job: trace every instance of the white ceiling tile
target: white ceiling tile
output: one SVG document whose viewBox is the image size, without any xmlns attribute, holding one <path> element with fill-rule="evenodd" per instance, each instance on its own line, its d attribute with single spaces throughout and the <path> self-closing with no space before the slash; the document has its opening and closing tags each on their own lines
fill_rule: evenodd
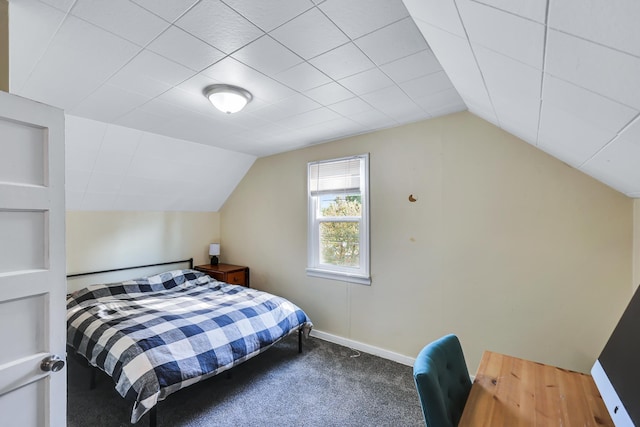
<svg viewBox="0 0 640 427">
<path fill-rule="evenodd" d="M 275 122 L 303 112 L 314 110 L 322 106 L 318 103 L 301 94 L 294 94 L 294 95 L 272 104 L 266 106 L 250 113 L 251 115 L 264 120 Z"/>
<path fill-rule="evenodd" d="M 138 109 L 136 109 L 118 118 L 115 123 L 119 125 L 150 132 L 157 132 L 157 128 L 158 124 L 166 123 L 166 118 L 161 116 L 152 114 Z"/>
<path fill-rule="evenodd" d="M 355 41 L 356 45 L 372 60 L 378 65 L 382 65 L 423 50 L 428 48 L 424 38 L 420 31 L 416 26 L 413 20 L 409 17 L 401 20 L 360 38 Z"/>
<path fill-rule="evenodd" d="M 377 68 L 374 68 L 340 80 L 339 83 L 346 88 L 357 95 L 361 95 L 389 87 L 395 84 L 393 81 Z"/>
<path fill-rule="evenodd" d="M 189 118 L 193 115 L 193 111 L 188 110 L 181 107 L 172 102 L 168 102 L 158 97 L 150 101 L 139 107 L 139 110 L 151 114 L 164 117 L 170 120 L 185 120 Z M 212 108 L 209 113 L 215 113 Z"/>
<path fill-rule="evenodd" d="M 337 113 L 326 108 L 318 108 L 320 109 L 313 110 L 284 119 L 277 122 L 278 124 L 291 129 L 298 129 L 321 123 L 336 119 L 340 117 Z"/>
<path fill-rule="evenodd" d="M 466 109 L 465 103 L 454 88 L 450 88 L 434 93 L 430 94 L 421 98 L 413 98 L 416 103 L 425 111 L 429 113 L 433 116 L 435 112 L 446 111 L 450 112 L 457 111 L 462 111 Z"/>
<path fill-rule="evenodd" d="M 316 7 L 301 15 L 270 32 L 270 35 L 283 44 L 305 59 L 309 59 L 323 53 L 335 48 L 349 41 L 348 37 L 333 23 L 321 12 Z"/>
<path fill-rule="evenodd" d="M 163 18 L 169 22 L 172 22 L 184 13 L 196 3 L 200 0 L 131 0 L 133 1 L 141 6 Z"/>
<path fill-rule="evenodd" d="M 469 112 L 497 126 L 501 126 L 494 111 L 492 108 L 487 108 L 483 105 L 478 104 L 474 104 L 473 101 L 462 96 L 462 97 Z"/>
<path fill-rule="evenodd" d="M 83 197 L 81 210 L 88 210 L 105 211 L 114 210 L 115 202 L 117 197 L 117 193 L 100 193 L 86 192 Z"/>
<path fill-rule="evenodd" d="M 265 126 L 271 122 L 267 119 L 259 118 L 254 115 L 244 114 L 230 114 L 232 115 L 227 115 L 226 119 L 228 119 L 230 123 L 238 128 L 242 128 L 238 132 L 234 132 L 229 135 L 238 135 L 244 132 L 248 129 L 256 127 Z"/>
<path fill-rule="evenodd" d="M 203 0 L 176 21 L 176 25 L 220 50 L 228 54 L 255 40 L 263 34 L 261 30 L 219 0 Z"/>
<path fill-rule="evenodd" d="M 353 98 L 330 105 L 329 108 L 344 116 L 349 116 L 362 113 L 373 110 L 372 106 L 364 101 L 360 98 Z"/>
<path fill-rule="evenodd" d="M 321 4 L 320 9 L 352 39 L 355 39 L 408 16 L 408 13 L 401 0 L 351 0 L 347 2 L 340 0 L 329 0 Z"/>
<path fill-rule="evenodd" d="M 538 135 L 537 129 L 528 127 L 526 123 L 525 124 L 519 123 L 519 117 L 515 119 L 506 118 L 505 123 L 501 122 L 501 128 L 512 135 L 517 137 L 526 142 L 532 145 L 536 146 L 536 143 Z"/>
<path fill-rule="evenodd" d="M 548 34 L 546 67 L 545 71 L 550 74 L 563 79 L 617 101 L 635 108 L 640 108 L 640 58 L 604 47 L 554 30 L 549 30 Z"/>
<path fill-rule="evenodd" d="M 116 125 L 109 125 L 104 136 L 101 148 L 100 155 L 107 153 L 115 153 L 125 157 L 131 156 L 136 152 L 139 142 L 143 136 L 143 132 L 133 129 Z"/>
<path fill-rule="evenodd" d="M 76 79 L 73 83 L 75 87 L 65 90 L 63 85 L 52 88 L 48 88 L 49 84 L 45 81 L 45 77 L 39 73 L 20 91 L 15 94 L 65 110 L 70 110 L 80 102 L 99 85 L 98 81 L 88 77 Z M 58 74 L 51 73 L 48 77 L 59 82 L 70 84 L 70 76 L 65 81 L 64 77 L 57 80 Z"/>
<path fill-rule="evenodd" d="M 616 132 L 631 121 L 637 115 L 638 111 L 577 86 L 547 74 L 544 79 L 543 90 L 543 108 L 549 105 L 554 106 L 583 119 L 588 123 L 610 131 Z"/>
<path fill-rule="evenodd" d="M 120 189 L 120 185 L 123 177 L 127 175 L 133 156 L 124 156 L 114 151 L 101 152 L 100 156 L 97 158 L 93 169 L 91 182 L 87 188 L 87 191 L 98 192 L 116 192 Z M 107 183 L 103 184 L 102 181 L 105 180 L 104 175 L 115 175 L 120 178 L 113 181 L 112 187 L 107 187 Z M 94 176 L 96 181 L 94 183 Z"/>
<path fill-rule="evenodd" d="M 336 82 L 332 82 L 305 92 L 305 95 L 313 99 L 323 105 L 329 105 L 354 97 L 354 94 Z"/>
<path fill-rule="evenodd" d="M 277 121 L 285 118 L 291 115 L 289 112 L 283 110 L 275 104 L 270 104 L 249 113 L 251 117 L 257 117 L 264 120 L 273 121 Z M 312 109 L 319 108 L 319 103 L 318 106 Z"/>
<path fill-rule="evenodd" d="M 71 7 L 75 2 L 77 0 L 41 0 L 39 1 L 43 3 L 53 7 L 65 13 L 68 12 Z M 25 2 L 20 2 L 23 3 L 27 3 Z"/>
<path fill-rule="evenodd" d="M 410 123 L 427 119 L 432 117 L 421 108 L 416 104 L 404 102 L 393 109 L 383 110 L 381 111 L 396 120 L 398 124 L 403 124 Z"/>
<path fill-rule="evenodd" d="M 111 169 L 111 173 L 105 172 L 100 172 L 94 169 L 87 187 L 86 192 L 91 193 L 111 193 L 115 194 L 119 192 L 123 179 L 125 175 L 116 169 Z M 104 161 L 101 157 L 97 162 Z M 106 158 L 111 156 L 105 156 Z"/>
<path fill-rule="evenodd" d="M 207 110 L 211 104 L 204 95 L 204 88 L 213 84 L 218 84 L 223 82 L 202 73 L 195 75 L 176 86 L 171 90 L 162 95 L 163 96 L 171 95 L 171 93 L 177 90 L 180 95 L 175 95 L 176 102 L 184 96 L 184 93 L 188 93 L 194 100 L 198 99 L 198 107 L 195 111 L 199 111 L 200 107 L 206 106 Z M 211 68 L 208 68 L 208 73 L 211 72 Z"/>
<path fill-rule="evenodd" d="M 245 64 L 268 75 L 272 76 L 282 71 L 302 62 L 303 60 L 291 51 L 268 35 L 265 35 L 234 53 L 232 57 Z"/>
<path fill-rule="evenodd" d="M 155 15 L 128 0 L 112 0 L 108 1 L 96 0 L 77 0 L 71 12 L 72 14 L 119 36 L 143 47 L 167 28 L 168 23 Z"/>
<path fill-rule="evenodd" d="M 365 111 L 349 115 L 349 119 L 350 119 L 364 126 L 364 129 L 370 131 L 395 126 L 398 124 L 395 120 L 383 113 L 377 110 L 373 109 L 374 110 Z"/>
<path fill-rule="evenodd" d="M 195 71 L 199 71 L 213 64 L 223 58 L 225 54 L 197 38 L 174 26 L 171 27 L 148 45 L 147 49 L 175 62 L 183 65 Z"/>
<path fill-rule="evenodd" d="M 413 18 L 430 24 L 450 33 L 466 38 L 466 33 L 460 19 L 455 1 L 429 0 L 402 0 Z"/>
<path fill-rule="evenodd" d="M 334 140 L 338 138 L 352 135 L 359 132 L 359 125 L 355 122 L 349 119 L 342 117 L 340 117 L 335 119 L 325 122 L 300 129 L 295 133 L 300 137 L 305 138 L 310 142 L 319 141 L 327 141 Z"/>
<path fill-rule="evenodd" d="M 418 21 L 418 26 L 428 40 L 433 51 L 450 79 L 467 104 L 471 103 L 480 111 L 489 111 L 493 110 L 484 82 L 473 53 L 466 38 L 461 38 L 424 22 Z"/>
<path fill-rule="evenodd" d="M 125 91 L 135 93 L 146 98 L 150 99 L 155 97 L 172 88 L 170 84 L 150 78 L 142 74 L 132 72 L 126 69 L 123 69 L 108 80 L 109 85 Z"/>
<path fill-rule="evenodd" d="M 109 76 L 135 55 L 139 48 L 133 44 L 77 18 L 68 15 L 35 69 L 18 94 L 66 109 L 71 109 L 97 88 Z"/>
<path fill-rule="evenodd" d="M 453 88 L 454 87 L 444 71 L 440 71 L 435 73 L 420 77 L 416 79 L 400 84 L 400 87 L 414 100 L 425 97 L 438 92 Z"/>
<path fill-rule="evenodd" d="M 511 95 L 515 102 L 522 100 L 527 103 L 531 100 L 538 106 L 541 94 L 542 72 L 534 67 L 531 67 L 511 58 L 480 46 L 474 45 L 477 60 L 492 98 L 496 95 L 504 97 Z"/>
<path fill-rule="evenodd" d="M 68 154 L 69 149 L 82 148 L 86 149 L 97 155 L 107 128 L 107 124 L 102 122 L 66 114 L 65 117 L 65 145 Z"/>
<path fill-rule="evenodd" d="M 147 50 L 141 52 L 122 69 L 122 71 L 132 74 L 141 76 L 165 83 L 172 86 L 182 82 L 195 74 L 194 72 L 186 67 Z"/>
<path fill-rule="evenodd" d="M 276 75 L 274 78 L 289 87 L 301 92 L 329 83 L 331 79 L 305 61 Z"/>
<path fill-rule="evenodd" d="M 442 70 L 442 68 L 432 51 L 427 49 L 408 56 L 383 65 L 380 67 L 383 72 L 397 83 L 400 83 L 433 73 Z"/>
<path fill-rule="evenodd" d="M 169 60 L 148 50 L 144 50 L 132 60 L 110 79 L 109 83 L 129 91 L 139 93 L 150 97 L 154 97 L 191 77 L 194 73 L 194 71 L 175 62 Z"/>
<path fill-rule="evenodd" d="M 76 146 L 67 150 L 65 157 L 65 168 L 72 169 L 78 171 L 92 171 L 97 160 L 99 151 L 80 146 Z"/>
<path fill-rule="evenodd" d="M 156 210 L 159 211 L 165 211 L 176 210 L 174 209 L 169 209 L 168 205 L 168 201 L 173 199 L 173 198 L 157 196 L 137 195 L 130 195 L 120 194 L 108 205 L 110 207 L 103 209 L 109 211 L 134 211 L 136 206 L 145 206 L 145 210 L 150 211 Z M 187 204 L 183 204 L 184 209 L 188 209 Z M 84 210 L 92 210 L 88 208 L 84 208 Z"/>
<path fill-rule="evenodd" d="M 484 77 L 496 114 L 502 125 L 515 127 L 519 125 L 527 135 L 535 135 L 538 127 L 540 104 L 542 72 L 537 69 L 526 65 L 513 59 L 477 45 L 473 45 L 477 60 Z M 535 139 L 529 142 L 535 143 Z"/>
<path fill-rule="evenodd" d="M 251 0 L 225 0 L 225 3 L 231 7 L 265 32 L 268 32 L 272 30 L 313 7 L 313 3 L 308 0 L 271 0 L 267 2 Z"/>
<path fill-rule="evenodd" d="M 583 166 L 581 170 L 601 181 L 627 194 L 635 194 L 640 193 L 640 168 L 638 168 L 638 160 L 640 157 L 640 119 L 636 119 L 636 121 L 631 125 L 613 141 Z"/>
<path fill-rule="evenodd" d="M 268 102 L 276 102 L 294 94 L 295 92 L 289 88 L 230 57 L 229 56 L 203 71 L 204 75 L 223 83 L 235 85 L 242 87 L 251 92 L 254 96 Z"/>
<path fill-rule="evenodd" d="M 537 68 L 542 69 L 544 39 L 545 35 L 545 27 L 541 24 L 481 4 L 471 0 L 456 0 L 470 41 L 474 44 L 478 44 Z"/>
<path fill-rule="evenodd" d="M 361 96 L 362 99 L 378 110 L 397 120 L 395 116 L 399 110 L 403 109 L 404 106 L 408 106 L 408 110 L 410 111 L 416 107 L 415 103 L 409 98 L 409 96 L 396 86 L 390 86 L 390 87 L 366 94 Z"/>
<path fill-rule="evenodd" d="M 555 106 L 543 104 L 538 135 L 538 146 L 547 152 L 574 166 L 578 167 L 592 156 L 614 137 L 616 133 L 602 129 L 585 120 Z"/>
<path fill-rule="evenodd" d="M 86 189 L 90 179 L 91 175 L 91 170 L 77 170 L 66 167 L 65 170 L 65 188 L 66 192 L 77 192 L 83 194 Z"/>
<path fill-rule="evenodd" d="M 10 86 L 11 92 L 18 93 L 21 89 L 40 58 L 45 52 L 51 40 L 65 17 L 63 12 L 39 2 L 29 1 L 31 2 L 9 2 L 9 13 L 11 17 L 9 21 L 9 48 Z"/>
<path fill-rule="evenodd" d="M 541 23 L 545 23 L 546 21 L 547 6 L 548 2 L 547 1 L 533 0 L 521 0 L 517 1 L 509 0 L 473 0 L 480 3 L 488 5 Z"/>
<path fill-rule="evenodd" d="M 147 178 L 146 176 L 134 175 L 128 175 L 122 183 L 122 188 L 119 194 L 129 194 L 134 195 L 138 194 L 167 196 L 180 193 L 184 187 L 184 183 L 180 179 L 180 174 L 178 170 L 170 176 L 165 172 L 164 177 L 159 173 L 153 171 L 154 175 L 158 176 L 158 178 Z M 149 165 L 143 165 L 146 167 Z"/>
<path fill-rule="evenodd" d="M 238 136 L 250 141 L 263 141 L 273 137 L 277 137 L 284 133 L 289 132 L 289 129 L 274 123 L 269 123 L 260 127 L 256 127 L 240 133 Z"/>
<path fill-rule="evenodd" d="M 375 64 L 370 61 L 367 57 L 357 46 L 352 43 L 348 43 L 329 51 L 308 61 L 317 68 L 335 80 L 337 80 L 375 67 Z"/>
<path fill-rule="evenodd" d="M 301 94 L 295 94 L 291 96 L 275 103 L 270 105 L 280 109 L 280 111 L 285 113 L 288 115 L 294 115 L 319 108 L 321 105 L 308 97 Z"/>
<path fill-rule="evenodd" d="M 127 91 L 118 87 L 106 84 L 100 87 L 80 103 L 70 110 L 70 114 L 101 120 L 112 121 L 124 114 L 140 106 L 152 98 L 143 95 Z"/>
<path fill-rule="evenodd" d="M 564 0 L 550 2 L 549 23 L 550 27 L 620 50 L 630 53 L 636 56 L 640 56 L 640 27 L 638 23 L 640 19 L 640 2 L 633 0 L 620 0 L 612 2 L 605 2 L 593 0 Z"/>
</svg>

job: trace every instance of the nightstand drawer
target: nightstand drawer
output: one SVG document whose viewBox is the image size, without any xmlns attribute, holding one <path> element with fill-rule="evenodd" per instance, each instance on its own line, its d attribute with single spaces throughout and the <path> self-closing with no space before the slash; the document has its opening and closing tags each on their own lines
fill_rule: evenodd
<svg viewBox="0 0 640 427">
<path fill-rule="evenodd" d="M 240 266 L 220 263 L 216 265 L 203 265 L 195 266 L 194 269 L 209 275 L 216 280 L 236 285 L 240 285 L 250 287 L 249 278 L 249 268 L 244 266 Z"/>
<path fill-rule="evenodd" d="M 227 273 L 227 278 L 226 282 L 232 284 L 241 285 L 245 285 L 245 272 L 243 271 L 236 271 L 238 272 L 233 272 Z"/>
</svg>

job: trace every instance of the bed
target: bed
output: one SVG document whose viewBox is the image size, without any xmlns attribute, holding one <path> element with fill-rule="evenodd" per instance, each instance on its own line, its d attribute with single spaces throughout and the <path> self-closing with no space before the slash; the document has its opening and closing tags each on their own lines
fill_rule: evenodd
<svg viewBox="0 0 640 427">
<path fill-rule="evenodd" d="M 155 424 L 156 404 L 175 391 L 225 371 L 261 353 L 283 338 L 293 333 L 307 336 L 313 325 L 304 311 L 286 299 L 265 292 L 217 281 L 202 273 L 189 269 L 171 271 L 139 279 L 104 285 L 91 285 L 67 296 L 67 344 L 90 365 L 103 371 L 111 377 L 119 394 L 134 402 L 130 422 L 135 423 L 146 413 L 151 411 L 151 425 Z"/>
</svg>

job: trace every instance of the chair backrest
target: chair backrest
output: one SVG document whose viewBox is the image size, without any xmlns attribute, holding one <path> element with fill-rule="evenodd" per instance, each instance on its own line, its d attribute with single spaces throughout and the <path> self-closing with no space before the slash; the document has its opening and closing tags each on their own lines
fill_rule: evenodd
<svg viewBox="0 0 640 427">
<path fill-rule="evenodd" d="M 414 379 L 420 400 L 426 425 L 430 427 L 456 427 L 460 419 L 471 388 L 471 382 L 461 346 L 457 336 L 452 334 L 443 337 L 429 344 L 421 350 L 414 364 Z"/>
</svg>

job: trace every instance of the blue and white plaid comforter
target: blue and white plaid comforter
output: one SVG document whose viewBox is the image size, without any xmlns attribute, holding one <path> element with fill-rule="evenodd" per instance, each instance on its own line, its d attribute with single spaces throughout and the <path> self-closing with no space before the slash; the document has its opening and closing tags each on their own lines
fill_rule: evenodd
<svg viewBox="0 0 640 427">
<path fill-rule="evenodd" d="M 226 370 L 262 352 L 282 338 L 301 329 L 307 334 L 313 325 L 302 310 L 286 299 L 256 290 L 215 281 L 202 273 L 191 270 L 176 270 L 146 278 L 108 285 L 94 285 L 67 296 L 67 343 L 88 360 L 90 364 L 103 370 L 114 379 L 117 391 L 124 397 L 134 401 L 131 423 L 135 423 L 160 400 L 180 389 Z"/>
</svg>

